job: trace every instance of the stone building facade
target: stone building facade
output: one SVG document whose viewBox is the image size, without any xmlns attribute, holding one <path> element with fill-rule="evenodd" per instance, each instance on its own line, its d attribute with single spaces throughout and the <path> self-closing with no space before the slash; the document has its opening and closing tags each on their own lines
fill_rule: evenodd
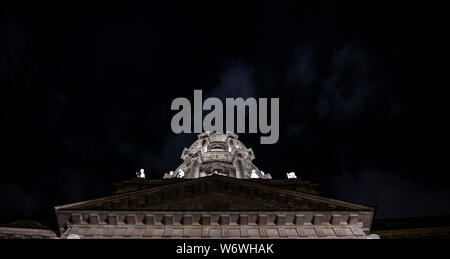
<svg viewBox="0 0 450 259">
<path fill-rule="evenodd" d="M 183 150 L 181 157 L 183 161 L 180 166 L 173 171 L 165 174 L 163 179 L 131 179 L 116 184 L 116 193 L 106 197 L 59 206 L 55 208 L 58 227 L 50 238 L 279 238 L 366 238 L 370 232 L 374 214 L 374 208 L 320 196 L 316 189 L 317 185 L 298 179 L 273 180 L 271 175 L 260 170 L 252 162 L 255 157 L 252 150 L 239 141 L 236 134 L 202 133 L 190 147 Z M 5 233 L 0 226 L 0 238 Z M 31 238 L 38 238 L 38 235 L 27 235 Z M 20 237 L 25 237 L 26 233 L 22 233 Z M 14 234 L 8 234 L 14 238 Z"/>
</svg>

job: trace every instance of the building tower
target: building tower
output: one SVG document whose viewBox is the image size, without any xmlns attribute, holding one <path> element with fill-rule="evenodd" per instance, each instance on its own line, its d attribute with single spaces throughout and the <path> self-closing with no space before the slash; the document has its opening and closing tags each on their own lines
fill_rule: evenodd
<svg viewBox="0 0 450 259">
<path fill-rule="evenodd" d="M 252 162 L 255 157 L 251 148 L 247 148 L 238 138 L 237 134 L 231 133 L 223 134 L 206 132 L 198 135 L 198 138 L 190 147 L 183 150 L 181 157 L 184 161 L 176 170 L 165 174 L 163 178 L 187 178 L 189 179 L 210 176 L 214 174 L 242 179 L 256 178 L 271 179 L 270 174 L 266 174 L 258 169 Z"/>
</svg>

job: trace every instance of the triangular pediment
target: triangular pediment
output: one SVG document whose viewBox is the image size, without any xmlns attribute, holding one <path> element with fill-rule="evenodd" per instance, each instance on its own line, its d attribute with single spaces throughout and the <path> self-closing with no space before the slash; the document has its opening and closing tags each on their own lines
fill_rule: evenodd
<svg viewBox="0 0 450 259">
<path fill-rule="evenodd" d="M 142 211 L 230 211 L 273 211 L 278 210 L 301 211 L 373 211 L 373 208 L 347 202 L 326 198 L 316 195 L 265 185 L 249 179 L 238 179 L 218 175 L 190 180 L 184 180 L 166 185 L 147 189 L 114 195 L 92 200 L 55 207 L 59 210 L 107 210 Z"/>
</svg>

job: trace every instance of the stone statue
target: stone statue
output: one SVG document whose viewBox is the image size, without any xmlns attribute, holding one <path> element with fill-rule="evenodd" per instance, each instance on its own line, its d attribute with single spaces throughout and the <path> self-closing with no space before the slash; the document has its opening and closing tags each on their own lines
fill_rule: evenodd
<svg viewBox="0 0 450 259">
<path fill-rule="evenodd" d="M 297 177 L 295 173 L 296 172 L 289 172 L 291 173 L 287 173 L 287 178 L 290 179 L 297 179 Z"/>
<path fill-rule="evenodd" d="M 184 172 L 183 170 L 180 170 L 177 176 L 177 178 L 183 178 L 185 173 Z"/>
<path fill-rule="evenodd" d="M 139 178 L 144 179 L 145 179 L 145 176 L 144 169 L 140 169 L 140 171 Z"/>
<path fill-rule="evenodd" d="M 253 169 L 251 172 L 250 178 L 259 178 L 259 177 L 255 170 Z"/>
</svg>

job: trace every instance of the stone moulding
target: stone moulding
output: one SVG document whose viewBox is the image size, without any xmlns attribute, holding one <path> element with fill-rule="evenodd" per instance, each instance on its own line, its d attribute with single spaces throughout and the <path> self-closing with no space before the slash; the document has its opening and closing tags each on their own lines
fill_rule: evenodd
<svg viewBox="0 0 450 259">
<path fill-rule="evenodd" d="M 57 216 L 61 232 L 74 225 L 80 225 L 87 226 L 91 225 L 136 226 L 220 226 L 323 226 L 350 227 L 359 228 L 364 231 L 369 231 L 373 214 L 370 212 L 303 212 L 299 211 L 295 212 L 288 212 L 284 211 L 276 212 L 253 212 L 249 211 L 241 212 L 196 212 L 165 212 L 161 211 L 155 212 L 134 212 L 126 211 L 122 212 L 102 211 L 97 212 L 91 211 L 58 211 Z"/>
<path fill-rule="evenodd" d="M 366 238 L 369 231 L 372 218 L 372 212 L 333 212 L 329 213 L 319 212 L 298 212 L 287 213 L 283 211 L 259 212 L 246 211 L 236 212 L 227 211 L 217 212 L 171 212 L 143 212 L 79 211 L 59 211 L 58 218 L 60 225 L 61 238 L 67 238 L 70 234 L 75 234 L 83 238 Z"/>
</svg>

